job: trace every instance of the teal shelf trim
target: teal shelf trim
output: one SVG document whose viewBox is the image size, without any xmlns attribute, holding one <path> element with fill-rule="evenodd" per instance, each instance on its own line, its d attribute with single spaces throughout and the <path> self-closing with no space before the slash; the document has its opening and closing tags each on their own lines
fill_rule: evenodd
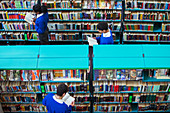
<svg viewBox="0 0 170 113">
<path fill-rule="evenodd" d="M 170 33 L 170 31 L 162 31 L 162 33 Z"/>
<path fill-rule="evenodd" d="M 1 94 L 41 94 L 41 92 L 1 92 Z"/>
<path fill-rule="evenodd" d="M 51 42 L 89 42 L 86 40 L 56 40 L 52 41 L 54 40 L 48 40 Z M 31 40 L 22 40 L 18 39 L 14 40 L 15 39 L 0 39 L 0 41 L 12 41 L 10 42 L 15 41 L 34 41 L 35 42 L 40 40 L 29 39 Z M 116 42 L 118 42 L 117 40 Z"/>
<path fill-rule="evenodd" d="M 146 78 L 148 79 L 143 79 L 143 82 L 170 82 L 170 79 L 162 79 L 150 78 Z"/>
<path fill-rule="evenodd" d="M 159 112 L 157 113 L 164 112 L 168 112 L 169 113 L 170 111 L 168 110 L 169 111 L 165 111 L 161 110 L 163 111 L 138 111 L 139 113 L 152 112 Z"/>
<path fill-rule="evenodd" d="M 130 102 L 93 102 L 96 104 L 128 104 Z M 170 101 L 163 101 L 161 102 L 131 102 L 134 103 L 146 104 L 149 103 L 147 104 L 152 103 L 170 103 Z"/>
<path fill-rule="evenodd" d="M 158 43 L 160 41 L 149 41 L 145 40 L 147 41 L 143 40 L 125 40 L 122 42 L 142 42 L 140 43 L 147 42 L 151 42 L 154 43 L 152 42 Z"/>
<path fill-rule="evenodd" d="M 120 94 L 133 93 L 170 93 L 165 91 L 155 92 L 138 92 L 128 91 L 126 92 L 93 92 L 96 94 Z"/>
<path fill-rule="evenodd" d="M 82 32 L 93 32 L 98 33 L 98 31 L 96 30 L 82 30 Z M 112 32 L 121 32 L 117 30 L 116 30 L 112 30 Z"/>
<path fill-rule="evenodd" d="M 38 81 L 0 81 L 1 82 L 40 82 Z"/>
<path fill-rule="evenodd" d="M 125 22 L 165 22 L 169 23 L 170 21 L 170 20 L 125 20 Z"/>
<path fill-rule="evenodd" d="M 150 11 L 163 12 L 170 12 L 170 10 L 166 10 L 158 9 L 125 9 L 125 11 Z"/>
<path fill-rule="evenodd" d="M 107 22 L 121 22 L 121 20 L 84 20 L 86 19 L 78 20 L 57 20 L 53 19 L 55 20 L 48 20 L 51 22 L 104 22 L 102 21 Z"/>
<path fill-rule="evenodd" d="M 24 111 L 26 112 L 22 111 L 18 111 L 14 112 L 3 112 L 6 113 L 49 113 L 47 112 L 41 112 L 29 111 Z"/>
<path fill-rule="evenodd" d="M 137 113 L 137 111 L 121 111 L 119 112 L 106 112 L 109 113 Z M 95 111 L 92 113 L 106 113 L 103 111 Z"/>
<path fill-rule="evenodd" d="M 14 9 L 6 8 L 8 9 L 0 9 L 0 11 L 22 11 L 20 10 L 25 11 L 33 11 L 33 9 L 25 9 L 21 8 L 17 9 L 18 8 Z"/>
<path fill-rule="evenodd" d="M 74 83 L 78 83 L 89 82 L 87 81 L 40 81 L 40 83 L 72 83 L 70 82 Z"/>
<path fill-rule="evenodd" d="M 145 33 L 162 33 L 162 31 L 149 31 L 137 30 L 124 30 L 124 32 L 136 32 L 140 33 L 138 32 Z"/>
<path fill-rule="evenodd" d="M 102 8 L 104 9 L 98 8 L 89 8 L 91 9 L 87 8 L 82 8 L 82 10 L 117 10 L 121 11 L 123 9 L 107 9 L 105 8 L 106 9 Z"/>
<path fill-rule="evenodd" d="M 36 32 L 36 30 L 6 30 L 2 29 L 4 30 L 0 30 L 2 32 Z"/>
<path fill-rule="evenodd" d="M 84 91 L 82 92 L 70 92 L 68 93 L 79 94 L 85 94 L 89 93 L 89 91 L 85 92 Z M 53 91 L 54 92 L 45 92 L 48 93 L 57 93 Z"/>
<path fill-rule="evenodd" d="M 77 9 L 65 8 L 61 9 L 63 8 L 59 9 L 61 8 L 58 8 L 54 9 L 48 9 L 48 11 L 81 11 L 83 9 L 79 8 Z"/>
<path fill-rule="evenodd" d="M 98 33 L 98 31 L 96 30 L 49 30 L 49 32 L 93 32 Z M 36 30 L 7 30 L 1 29 L 0 32 L 36 32 Z M 114 32 L 121 32 L 117 30 L 113 30 L 115 31 L 111 31 Z"/>
<path fill-rule="evenodd" d="M 34 102 L 35 103 L 27 102 L 3 102 L 0 104 L 40 104 L 42 103 L 38 103 Z"/>
<path fill-rule="evenodd" d="M 12 21 L 10 22 L 15 21 L 24 22 L 26 20 L 20 19 L 0 19 L 0 21 Z"/>
<path fill-rule="evenodd" d="M 169 41 L 159 41 L 161 42 L 165 42 L 170 43 L 170 39 Z"/>
<path fill-rule="evenodd" d="M 49 30 L 49 32 L 81 32 L 81 30 Z"/>
<path fill-rule="evenodd" d="M 83 20 L 85 19 L 79 20 L 57 20 L 53 19 L 55 20 L 48 20 L 51 22 L 104 22 L 102 21 L 107 22 L 121 22 L 121 20 Z M 18 21 L 23 22 L 26 20 L 22 19 L 0 19 L 0 21 L 12 21 L 10 22 L 14 21 Z"/>
</svg>

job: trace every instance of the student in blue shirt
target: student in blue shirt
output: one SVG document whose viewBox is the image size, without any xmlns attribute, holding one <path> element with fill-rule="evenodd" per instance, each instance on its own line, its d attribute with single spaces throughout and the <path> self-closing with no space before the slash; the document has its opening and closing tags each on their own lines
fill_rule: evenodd
<svg viewBox="0 0 170 113">
<path fill-rule="evenodd" d="M 68 91 L 68 86 L 62 83 L 63 84 L 59 84 L 57 88 L 57 93 L 55 94 L 49 93 L 51 94 L 49 94 L 43 99 L 42 104 L 45 105 L 48 111 L 48 113 L 71 113 L 72 110 L 72 106 L 74 106 L 74 102 L 70 105 L 69 106 L 64 103 L 62 99 Z"/>
<path fill-rule="evenodd" d="M 49 31 L 47 25 L 48 21 L 49 21 L 47 8 L 46 6 L 42 6 L 38 4 L 37 4 L 33 6 L 33 10 L 37 15 L 37 19 L 36 19 L 34 23 L 33 21 L 33 25 L 35 25 L 35 28 L 37 32 L 39 35 L 40 43 L 43 45 L 47 45 L 49 44 L 48 39 L 48 33 Z"/>
<path fill-rule="evenodd" d="M 103 33 L 101 35 L 101 37 L 97 37 L 95 38 L 100 45 L 109 44 L 114 44 L 112 33 L 112 32 L 108 27 L 108 26 L 107 22 L 102 22 L 97 25 L 97 30 L 98 28 L 99 33 Z"/>
</svg>

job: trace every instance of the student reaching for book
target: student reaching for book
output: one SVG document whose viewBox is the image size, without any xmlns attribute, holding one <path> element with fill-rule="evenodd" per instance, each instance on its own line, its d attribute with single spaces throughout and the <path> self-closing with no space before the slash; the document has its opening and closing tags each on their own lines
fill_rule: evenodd
<svg viewBox="0 0 170 113">
<path fill-rule="evenodd" d="M 34 26 L 35 24 L 35 28 L 37 32 L 39 35 L 40 43 L 43 45 L 47 45 L 49 44 L 48 39 L 48 34 L 49 30 L 47 26 L 48 21 L 49 21 L 47 8 L 46 6 L 42 6 L 38 4 L 37 4 L 33 6 L 33 10 L 37 15 L 37 19 L 34 19 L 33 24 Z"/>
<path fill-rule="evenodd" d="M 97 41 L 100 45 L 109 44 L 114 44 L 112 33 L 112 32 L 108 27 L 108 26 L 107 22 L 102 22 L 97 25 L 97 30 L 98 28 L 99 33 L 103 33 L 101 35 L 101 37 L 99 37 L 93 38 L 97 40 Z"/>
<path fill-rule="evenodd" d="M 67 92 L 68 92 L 68 86 L 62 83 L 63 84 L 59 84 L 57 88 L 57 93 L 55 94 L 49 93 L 51 94 L 49 94 L 43 99 L 42 104 L 45 105 L 48 111 L 48 113 L 71 113 L 72 109 L 72 106 L 74 106 L 74 98 L 70 96 Z"/>
</svg>

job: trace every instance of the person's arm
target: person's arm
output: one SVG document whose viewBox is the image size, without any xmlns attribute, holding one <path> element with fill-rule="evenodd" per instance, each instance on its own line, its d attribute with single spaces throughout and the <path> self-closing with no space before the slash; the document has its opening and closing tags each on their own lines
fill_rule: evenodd
<svg viewBox="0 0 170 113">
<path fill-rule="evenodd" d="M 67 113 L 71 113 L 72 109 L 72 105 L 73 107 L 75 103 L 73 101 L 70 106 L 69 104 L 69 106 L 66 112 Z"/>
<path fill-rule="evenodd" d="M 47 97 L 46 95 L 42 102 L 43 105 L 46 106 L 46 103 Z"/>
<path fill-rule="evenodd" d="M 39 20 L 38 24 L 39 22 L 39 25 L 36 25 L 35 23 L 35 28 L 37 32 L 41 34 L 45 32 L 45 22 L 43 20 Z"/>
</svg>

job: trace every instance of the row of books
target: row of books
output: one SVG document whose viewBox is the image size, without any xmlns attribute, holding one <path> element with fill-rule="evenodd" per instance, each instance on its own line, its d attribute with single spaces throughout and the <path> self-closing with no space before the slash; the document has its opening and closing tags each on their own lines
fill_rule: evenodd
<svg viewBox="0 0 170 113">
<path fill-rule="evenodd" d="M 138 111 L 169 111 L 170 109 L 170 104 L 152 104 L 148 105 L 140 104 L 138 108 Z"/>
<path fill-rule="evenodd" d="M 12 81 L 39 81 L 39 70 L 0 70 L 0 81 L 9 81 L 7 80 Z"/>
<path fill-rule="evenodd" d="M 25 1 L 21 0 L 14 0 L 16 1 L 12 0 L 8 0 L 10 1 L 1 1 L 0 4 L 0 9 L 5 9 L 10 8 L 15 9 L 13 8 L 22 9 L 32 9 L 33 7 L 37 2 L 37 0 L 29 0 Z"/>
<path fill-rule="evenodd" d="M 86 70 L 41 70 L 43 71 L 35 70 L 1 70 L 0 73 L 0 81 L 38 81 L 40 80 L 39 76 L 41 75 L 41 79 L 42 81 L 46 81 L 51 80 L 49 81 L 55 80 L 53 81 L 57 80 L 61 80 L 60 79 L 67 81 L 66 79 L 69 79 L 74 80 L 72 79 L 79 80 L 86 80 L 86 76 L 87 76 Z"/>
<path fill-rule="evenodd" d="M 122 9 L 122 1 L 118 1 L 108 0 L 83 0 L 83 8 L 88 9 Z"/>
<path fill-rule="evenodd" d="M 113 70 L 95 70 L 94 76 L 94 80 L 134 80 L 138 79 L 136 80 L 142 79 L 142 69 L 115 69 Z"/>
<path fill-rule="evenodd" d="M 49 30 L 97 30 L 97 23 L 48 23 L 48 26 Z M 32 24 L 24 23 L 23 22 L 19 23 L 13 23 L 3 22 L 2 24 L 3 28 L 0 29 L 3 29 L 4 27 L 4 30 L 34 30 L 35 28 L 36 27 Z M 120 29 L 120 25 L 122 24 L 117 24 L 109 23 L 109 26 L 110 30 L 118 30 Z"/>
<path fill-rule="evenodd" d="M 6 92 L 4 93 L 10 92 L 8 93 L 13 92 L 41 92 L 41 90 L 40 83 L 38 82 L 30 82 L 32 83 L 28 82 L 21 82 L 23 83 L 17 82 L 9 82 L 5 83 L 0 83 L 0 92 Z"/>
<path fill-rule="evenodd" d="M 116 85 L 118 84 L 113 85 L 113 82 L 103 82 L 99 83 L 97 81 L 94 85 L 94 91 L 97 92 L 142 92 L 140 93 L 144 92 L 142 93 L 149 92 L 158 92 L 163 91 L 168 92 L 170 88 L 170 85 L 142 85 L 134 84 L 135 86 L 130 85 L 132 84 L 120 85 Z"/>
<path fill-rule="evenodd" d="M 35 103 L 36 101 L 36 97 L 38 97 L 34 94 L 17 94 L 11 95 L 13 94 L 9 94 L 5 95 L 1 95 L 0 98 L 0 102 L 14 102 L 18 103 L 16 102 L 20 103 L 18 102 L 26 103 L 30 102 L 31 103 Z"/>
<path fill-rule="evenodd" d="M 45 106 L 40 104 L 6 104 L 8 105 L 2 104 L 2 108 L 4 112 L 46 112 L 47 110 Z"/>
<path fill-rule="evenodd" d="M 49 30 L 97 30 L 97 24 L 99 23 L 54 23 L 56 24 L 52 23 L 48 23 L 48 26 Z M 121 23 L 120 25 L 120 23 L 118 24 L 108 23 L 110 30 L 120 30 Z"/>
<path fill-rule="evenodd" d="M 68 85 L 69 89 L 68 88 L 69 92 L 85 92 L 89 91 L 89 84 L 83 83 L 85 84 L 72 84 L 72 83 Z M 57 84 L 53 84 L 55 83 L 51 84 L 46 84 L 44 85 L 45 87 L 46 92 L 57 92 Z"/>
<path fill-rule="evenodd" d="M 30 33 L 29 32 L 25 33 L 27 32 L 23 33 L 24 32 L 19 33 L 15 33 L 9 32 L 10 33 L 1 32 L 0 35 L 0 40 L 29 40 L 34 39 L 35 40 L 39 40 L 39 36 L 38 33 Z"/>
<path fill-rule="evenodd" d="M 151 12 L 153 13 L 149 13 L 147 12 L 148 13 L 142 12 L 136 12 L 138 13 L 134 12 L 136 13 L 130 12 L 125 12 L 125 19 L 128 20 L 170 20 L 170 14 L 167 12 L 163 13 L 157 12 L 155 13 Z"/>
<path fill-rule="evenodd" d="M 89 113 L 90 109 L 90 106 L 88 105 L 76 105 L 72 107 L 72 111 L 88 111 Z"/>
<path fill-rule="evenodd" d="M 62 40 L 79 40 L 80 39 L 79 34 L 80 33 L 50 33 L 49 36 L 49 40 L 53 41 Z"/>
<path fill-rule="evenodd" d="M 79 80 L 77 81 L 83 80 L 87 80 L 87 74 L 86 70 L 45 70 L 41 72 L 41 80 L 44 81 L 52 81 L 65 80 L 63 81 L 72 80 Z"/>
<path fill-rule="evenodd" d="M 22 12 L 18 13 L 20 12 L 0 12 L 0 19 L 24 19 L 25 17 L 25 13 L 20 13 Z"/>
<path fill-rule="evenodd" d="M 134 9 L 132 8 L 137 9 L 156 9 L 169 10 L 170 8 L 170 3 L 167 1 L 143 1 L 145 0 L 141 1 L 135 0 L 134 1 L 128 0 L 126 0 L 126 8 Z"/>
<path fill-rule="evenodd" d="M 42 3 L 42 4 L 47 6 L 47 8 L 52 9 L 59 8 L 63 9 L 61 8 L 70 8 L 68 9 L 73 8 L 77 8 L 75 9 L 79 8 L 80 10 L 81 6 L 81 0 L 75 0 L 77 1 L 73 0 L 63 1 L 64 0 L 59 0 L 55 1 L 57 0 L 51 1 L 43 0 Z"/>
<path fill-rule="evenodd" d="M 124 33 L 123 38 L 124 41 L 130 40 L 131 41 L 135 41 L 133 40 L 140 41 L 170 41 L 170 35 L 168 34 L 143 34 L 129 33 Z"/>
<path fill-rule="evenodd" d="M 159 102 L 169 102 L 170 100 L 170 94 L 160 94 L 162 95 L 154 94 L 150 94 L 136 95 L 132 95 L 124 94 L 122 95 L 110 95 L 106 96 L 102 95 L 95 95 L 94 100 L 96 103 L 107 102 L 118 102 L 122 103 L 123 102 L 127 102 L 131 103 L 132 102 L 143 103 L 152 102 L 150 103 Z"/>
<path fill-rule="evenodd" d="M 98 104 L 94 105 L 94 111 L 107 112 L 117 112 L 126 111 L 130 111 L 131 107 L 128 103 L 128 105 L 119 105 L 121 104 L 117 105 L 96 105 Z"/>
<path fill-rule="evenodd" d="M 35 28 L 36 27 L 32 24 L 24 23 L 23 22 L 19 23 L 13 23 L 15 22 L 11 23 L 13 22 L 9 23 L 11 22 L 7 23 L 9 22 L 3 22 L 2 25 L 5 31 L 6 30 L 34 30 Z"/>
<path fill-rule="evenodd" d="M 49 19 L 52 20 L 76 20 L 85 19 L 90 20 L 88 19 L 92 20 L 96 19 L 107 20 L 120 20 L 121 18 L 121 12 L 105 11 L 101 12 L 103 11 L 96 11 L 92 12 L 56 12 L 58 13 L 54 12 L 56 13 L 53 12 L 49 13 Z M 0 19 L 24 19 L 26 14 L 24 11 L 24 13 L 22 12 L 0 12 Z"/>
<path fill-rule="evenodd" d="M 154 25 L 155 24 L 146 24 L 142 23 L 144 24 L 138 24 L 140 23 L 136 24 L 138 23 L 128 24 L 128 23 L 124 25 L 126 31 L 127 30 L 136 30 L 149 31 L 153 31 Z"/>
<path fill-rule="evenodd" d="M 163 22 L 162 27 L 162 31 L 170 31 L 170 24 L 164 24 Z"/>
<path fill-rule="evenodd" d="M 84 12 L 61 12 L 53 13 L 49 13 L 49 19 L 54 20 L 76 20 L 85 19 L 90 20 L 88 19 L 93 20 L 99 19 L 104 20 L 120 20 L 121 18 L 121 12 L 105 11 L 101 12 L 103 11 L 92 11 L 94 12 L 90 11 L 86 11 L 88 12 L 82 11 Z"/>
<path fill-rule="evenodd" d="M 164 36 L 162 37 L 167 36 L 167 38 L 170 36 L 166 35 L 154 34 L 144 34 L 130 33 L 124 33 L 123 38 L 124 41 L 128 40 L 132 40 L 132 41 L 136 40 L 140 40 L 143 41 L 141 40 L 146 41 L 158 41 L 159 39 L 162 40 L 164 39 L 160 37 L 162 36 Z"/>
</svg>

